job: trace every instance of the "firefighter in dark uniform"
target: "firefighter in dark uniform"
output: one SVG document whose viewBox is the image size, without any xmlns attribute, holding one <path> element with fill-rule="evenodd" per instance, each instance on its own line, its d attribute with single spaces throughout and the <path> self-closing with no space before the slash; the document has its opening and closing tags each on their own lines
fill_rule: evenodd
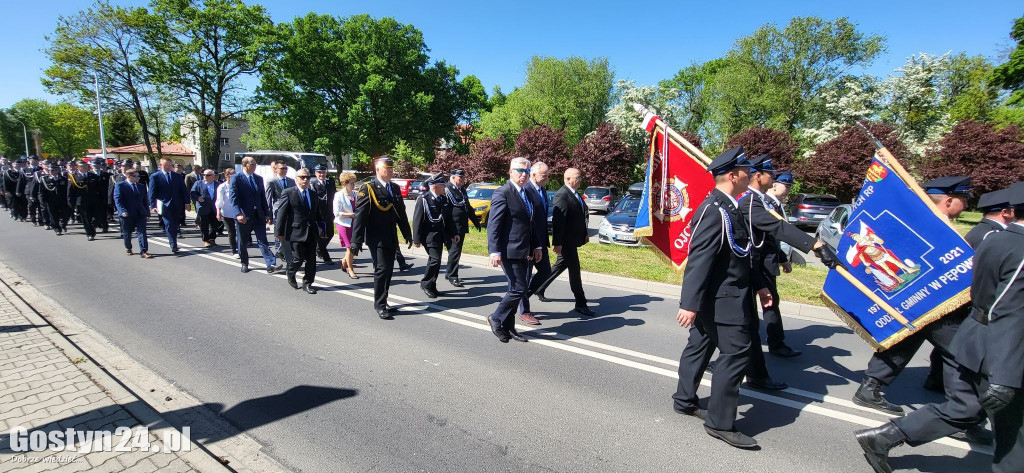
<svg viewBox="0 0 1024 473">
<path fill-rule="evenodd" d="M 466 190 L 466 173 L 462 170 L 456 169 L 451 172 L 450 180 L 445 186 L 444 192 L 452 205 L 446 206 L 446 218 L 454 224 L 454 233 L 448 236 L 444 244 L 448 252 L 448 257 L 445 272 L 445 278 L 455 287 L 464 287 L 459 275 L 459 264 L 466 235 L 469 230 L 469 222 L 472 221 L 477 231 L 481 231 L 481 223 L 479 218 L 469 202 Z M 460 238 L 452 238 L 456 235 Z"/>
<path fill-rule="evenodd" d="M 27 200 L 24 194 L 24 186 L 25 182 L 21 179 L 22 175 L 22 170 L 25 165 L 25 160 L 20 158 L 15 160 L 12 167 L 3 173 L 3 189 L 9 200 L 11 212 L 11 218 L 16 220 L 25 221 L 27 217 Z"/>
<path fill-rule="evenodd" d="M 88 185 L 87 192 L 91 194 L 90 202 L 92 206 L 90 210 L 90 215 L 93 219 L 93 225 L 97 230 L 101 229 L 105 233 L 109 231 L 110 216 L 108 203 L 112 198 L 112 194 L 110 194 L 110 183 L 112 179 L 112 175 L 106 168 L 107 163 L 105 158 L 98 157 L 93 159 L 93 169 L 88 179 Z"/>
<path fill-rule="evenodd" d="M 50 220 L 51 227 L 57 235 L 62 235 L 67 232 L 66 226 L 68 209 L 67 199 L 68 185 L 67 178 L 63 176 L 59 165 L 51 163 L 47 174 L 40 177 L 39 182 L 39 190 L 40 202 Z"/>
<path fill-rule="evenodd" d="M 710 435 L 738 448 L 755 448 L 758 444 L 754 439 L 735 430 L 735 424 L 740 386 L 748 367 L 754 335 L 749 332 L 757 316 L 754 295 L 756 291 L 764 307 L 772 304 L 771 295 L 751 257 L 752 247 L 747 223 L 739 209 L 736 199 L 748 188 L 750 164 L 741 147 L 735 147 L 717 157 L 708 167 L 715 179 L 715 188 L 696 210 L 692 221 L 686 275 L 683 279 L 677 320 L 681 326 L 690 328 L 688 342 L 680 357 L 678 389 L 673 396 L 675 412 L 704 419 L 705 430 Z M 711 391 L 706 412 L 698 406 L 697 389 L 710 359 L 716 349 L 720 352 L 712 378 Z"/>
<path fill-rule="evenodd" d="M 337 190 L 337 186 L 334 179 L 328 175 L 328 171 L 327 166 L 321 164 L 314 167 L 315 177 L 310 182 L 310 187 L 315 190 L 321 201 L 319 207 L 324 222 L 328 222 L 325 233 L 317 241 L 318 246 L 317 253 L 324 263 L 331 265 L 334 263 L 327 249 L 327 247 L 334 235 L 335 231 L 334 225 L 329 223 L 334 221 L 333 208 L 333 200 Z"/>
<path fill-rule="evenodd" d="M 37 180 L 40 169 L 38 158 L 33 156 L 28 159 L 28 165 L 22 169 L 19 177 L 20 181 L 18 186 L 24 190 L 24 194 L 26 201 L 26 211 L 28 219 L 34 226 L 38 226 L 43 223 L 40 213 L 40 206 L 38 200 L 38 191 L 36 187 Z"/>
<path fill-rule="evenodd" d="M 358 190 L 353 222 L 353 234 L 350 249 L 354 255 L 358 254 L 364 242 L 368 245 L 374 268 L 374 307 L 377 314 L 381 319 L 390 320 L 395 310 L 387 306 L 387 298 L 395 262 L 395 254 L 398 248 L 396 229 L 400 230 L 407 245 L 411 247 L 411 232 L 400 188 L 389 180 L 393 175 L 393 161 L 389 158 L 383 157 L 375 160 L 376 176 Z"/>
<path fill-rule="evenodd" d="M 1024 183 L 1016 183 L 1010 187 L 1008 199 L 1014 210 L 1015 219 L 1005 230 L 989 234 L 977 247 L 973 260 L 971 295 L 973 306 L 970 317 L 965 319 L 951 342 L 951 350 L 959 366 L 958 383 L 951 384 L 946 377 L 947 401 L 941 405 L 931 404 L 877 428 L 858 431 L 856 436 L 870 465 L 878 472 L 892 472 L 888 462 L 888 451 L 905 442 L 912 446 L 920 445 L 943 437 L 964 428 L 963 424 L 942 414 L 953 411 L 975 410 L 979 419 L 983 419 L 982 412 L 992 420 L 995 438 L 992 472 L 1024 472 L 1024 342 L 1024 261 Z"/>
<path fill-rule="evenodd" d="M 779 241 L 785 242 L 805 253 L 821 248 L 824 244 L 783 220 L 773 200 L 765 198 L 764 192 L 772 186 L 775 170 L 770 155 L 763 154 L 752 161 L 749 191 L 739 199 L 739 209 L 748 223 L 748 232 L 752 237 L 751 257 L 756 271 L 761 271 L 761 278 L 771 294 L 774 304 L 763 309 L 768 345 L 771 354 L 782 357 L 797 357 L 802 353 L 785 345 L 781 314 L 778 308 L 779 298 L 776 279 L 780 272 Z M 753 337 L 751 344 L 752 353 L 747 379 L 751 386 L 767 390 L 780 390 L 789 387 L 784 383 L 773 380 L 768 373 L 760 341 L 759 319 L 755 317 L 750 332 Z"/>
<path fill-rule="evenodd" d="M 1005 230 L 1015 219 L 1014 209 L 1009 203 L 1009 189 L 1003 189 L 980 195 L 978 206 L 984 217 L 963 237 L 972 248 L 976 248 L 991 233 Z"/>
<path fill-rule="evenodd" d="M 0 156 L 0 205 L 6 210 L 10 210 L 10 205 L 8 197 L 6 192 L 3 186 L 3 176 L 11 166 L 6 157 Z"/>
<path fill-rule="evenodd" d="M 428 262 L 423 276 L 420 283 L 421 288 L 429 298 L 438 298 L 436 283 L 440 270 L 442 246 L 451 238 L 457 245 L 462 238 L 456 233 L 454 225 L 451 219 L 450 201 L 444 193 L 445 185 L 445 177 L 441 173 L 433 176 L 426 181 L 429 191 L 421 194 L 416 202 L 413 219 L 413 227 L 414 243 L 416 247 L 424 247 L 428 255 Z"/>
<path fill-rule="evenodd" d="M 101 208 L 105 203 L 105 193 L 101 194 L 100 200 L 96 201 L 95 192 L 89 192 L 91 180 L 93 188 L 97 187 L 95 183 L 98 176 L 91 171 L 91 164 L 84 159 L 78 162 L 78 170 L 68 176 L 68 202 L 70 207 L 76 209 L 80 222 L 83 226 L 88 240 L 93 242 L 96 233 L 95 218 L 92 213 L 98 201 Z"/>
</svg>

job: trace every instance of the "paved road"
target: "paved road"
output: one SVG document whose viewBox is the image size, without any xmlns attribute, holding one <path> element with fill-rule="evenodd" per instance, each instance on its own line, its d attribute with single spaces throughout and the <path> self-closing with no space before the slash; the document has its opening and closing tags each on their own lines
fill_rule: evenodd
<svg viewBox="0 0 1024 473">
<path fill-rule="evenodd" d="M 360 279 L 354 282 L 337 269 L 324 270 L 317 279 L 322 291 L 313 297 L 290 289 L 283 278 L 256 271 L 240 275 L 237 262 L 224 253 L 187 248 L 200 242 L 191 229 L 182 242 L 183 256 L 171 256 L 159 238 L 150 239 L 157 258 L 146 261 L 126 256 L 114 232 L 88 243 L 77 225 L 64 237 L 0 218 L 0 253 L 5 263 L 151 369 L 206 403 L 222 403 L 227 420 L 265 445 L 268 452 L 288 466 L 303 471 L 639 471 L 844 472 L 870 471 L 852 438 L 853 429 L 882 422 L 886 418 L 848 403 L 870 353 L 865 344 L 839 324 L 787 318 L 789 343 L 805 350 L 805 356 L 790 360 L 768 359 L 774 376 L 790 382 L 796 388 L 779 395 L 745 391 L 737 427 L 759 439 L 762 451 L 739 451 L 708 437 L 697 420 L 677 415 L 670 409 L 676 365 L 686 334 L 674 321 L 676 301 L 596 287 L 587 288 L 598 317 L 587 321 L 568 315 L 573 304 L 566 284 L 557 281 L 548 292 L 557 302 L 535 305 L 545 325 L 529 334 L 531 343 L 498 344 L 483 322 L 504 291 L 504 278 L 493 269 L 465 268 L 466 289 L 439 286 L 446 296 L 428 305 L 417 285 L 424 259 L 414 258 L 417 268 L 396 278 L 390 303 L 403 311 L 392 321 L 381 321 L 372 313 L 368 259 L 361 258 Z M 892 465 L 909 471 L 956 472 L 985 470 L 990 457 L 954 440 L 898 450 Z M 890 390 L 890 399 L 907 405 L 937 400 L 919 388 L 926 372 L 925 350 Z"/>
</svg>

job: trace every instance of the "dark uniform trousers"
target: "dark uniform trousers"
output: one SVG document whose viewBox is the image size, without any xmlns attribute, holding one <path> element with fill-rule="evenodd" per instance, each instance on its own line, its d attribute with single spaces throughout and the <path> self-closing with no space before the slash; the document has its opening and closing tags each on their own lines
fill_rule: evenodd
<svg viewBox="0 0 1024 473">
<path fill-rule="evenodd" d="M 693 409 L 698 408 L 697 390 L 706 368 L 716 348 L 720 351 L 712 377 L 710 398 L 716 403 L 716 408 L 709 408 L 705 424 L 713 429 L 729 431 L 733 431 L 736 416 L 741 382 L 748 369 L 751 354 L 762 350 L 751 350 L 750 325 L 729 325 L 716 323 L 711 316 L 698 315 L 694 326 L 690 330 L 688 342 L 680 358 L 679 379 L 676 392 L 673 396 L 675 409 Z"/>
<path fill-rule="evenodd" d="M 586 307 L 587 300 L 583 289 L 578 248 L 571 245 L 563 245 L 561 249 L 561 254 L 557 256 L 555 263 L 551 267 L 550 274 L 537 289 L 536 292 L 543 293 L 547 288 L 563 271 L 568 270 L 570 287 L 573 293 L 575 302 L 575 307 L 580 308 Z"/>
<path fill-rule="evenodd" d="M 427 288 L 436 290 L 436 283 L 440 270 L 442 246 L 424 246 L 428 256 L 428 260 L 426 268 L 420 284 L 422 288 Z"/>
<path fill-rule="evenodd" d="M 865 375 L 873 378 L 887 386 L 902 372 L 925 341 L 930 341 L 937 350 L 943 365 L 943 379 L 945 384 L 956 380 L 958 376 L 958 366 L 950 349 L 952 341 L 966 315 L 965 311 L 961 309 L 942 318 L 922 328 L 902 341 L 884 351 L 875 353 L 869 362 Z"/>
<path fill-rule="evenodd" d="M 448 256 L 446 264 L 445 275 L 445 279 L 454 279 L 458 278 L 459 266 L 466 234 L 461 234 L 458 242 L 454 242 L 454 238 L 447 239 L 444 244 L 445 248 L 448 252 Z"/>
<path fill-rule="evenodd" d="M 777 288 L 777 277 L 768 271 L 762 270 L 762 276 L 771 294 L 774 303 L 769 307 L 762 309 L 762 315 L 765 323 L 766 335 L 766 340 L 770 350 L 780 348 L 784 345 L 784 340 L 785 336 L 783 323 L 779 306 L 780 297 Z"/>
<path fill-rule="evenodd" d="M 506 258 L 502 258 L 501 263 L 502 269 L 508 280 L 508 290 L 502 298 L 497 307 L 493 315 L 494 318 L 500 320 L 502 328 L 506 329 L 514 328 L 516 318 L 514 313 L 517 309 L 524 298 L 528 275 L 528 262 L 526 258 L 518 259 Z"/>
<path fill-rule="evenodd" d="M 387 306 L 387 299 L 396 257 L 397 243 L 384 243 L 376 244 L 371 241 L 369 250 L 374 269 L 374 307 L 378 309 L 383 308 Z"/>
<path fill-rule="evenodd" d="M 303 269 L 304 273 L 302 280 L 302 285 L 309 285 L 314 282 L 316 271 L 316 261 L 318 244 L 316 234 L 316 230 L 311 230 L 309 234 L 314 235 L 305 241 L 287 241 L 283 246 L 288 262 L 287 274 L 290 279 L 294 279 L 300 267 Z"/>
<path fill-rule="evenodd" d="M 65 232 L 67 219 L 65 210 L 67 209 L 65 202 L 55 201 L 50 201 L 42 198 L 41 202 L 50 222 L 50 225 L 54 232 Z"/>
<path fill-rule="evenodd" d="M 547 248 L 542 248 L 542 258 L 537 263 L 532 262 L 528 265 L 527 278 L 527 294 L 530 295 L 537 293 L 540 287 L 545 284 L 552 274 L 552 269 L 550 261 L 549 252 Z M 520 308 L 521 313 L 531 313 L 529 297 L 524 296 L 521 301 Z"/>
<path fill-rule="evenodd" d="M 87 236 L 95 236 L 96 232 L 95 223 L 94 225 L 95 220 L 92 214 L 92 205 L 86 203 L 83 198 L 83 202 L 77 206 L 78 214 L 84 229 Z"/>
</svg>

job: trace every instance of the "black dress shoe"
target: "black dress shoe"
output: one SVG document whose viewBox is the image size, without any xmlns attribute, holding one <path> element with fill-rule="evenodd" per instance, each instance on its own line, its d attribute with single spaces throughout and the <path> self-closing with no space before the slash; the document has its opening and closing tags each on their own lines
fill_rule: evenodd
<svg viewBox="0 0 1024 473">
<path fill-rule="evenodd" d="M 489 325 L 493 334 L 498 338 L 501 343 L 507 343 L 510 338 L 508 333 L 501 327 L 501 323 L 492 319 L 489 316 L 488 319 Z"/>
<path fill-rule="evenodd" d="M 308 294 L 315 294 L 319 291 L 311 285 L 307 284 L 302 286 L 302 290 Z"/>
<path fill-rule="evenodd" d="M 414 266 L 411 264 L 404 264 L 406 265 L 401 265 L 399 266 L 399 270 L 403 272 L 408 270 L 412 268 Z"/>
<path fill-rule="evenodd" d="M 131 256 L 135 255 L 134 254 L 132 250 L 130 249 L 126 249 L 126 255 Z"/>
<path fill-rule="evenodd" d="M 95 236 L 88 236 L 87 239 L 89 241 L 93 241 L 95 240 Z"/>
<path fill-rule="evenodd" d="M 752 387 L 760 390 L 777 391 L 783 390 L 788 388 L 788 384 L 773 379 L 769 377 L 761 379 L 748 379 L 747 384 Z"/>
<path fill-rule="evenodd" d="M 518 332 L 513 326 L 512 328 L 505 329 L 509 335 L 511 339 L 521 342 L 527 342 L 528 340 L 520 334 Z"/>
<path fill-rule="evenodd" d="M 586 307 L 575 307 L 577 308 L 572 309 L 583 316 L 588 317 L 592 317 L 596 315 L 596 312 L 595 312 L 590 309 Z"/>
<path fill-rule="evenodd" d="M 749 449 L 758 447 L 756 440 L 746 435 L 736 431 L 727 431 L 714 429 L 705 425 L 705 429 L 708 434 L 713 437 L 719 439 L 732 446 L 739 448 Z"/>
<path fill-rule="evenodd" d="M 428 298 L 434 299 L 438 297 L 438 293 L 429 288 L 421 288 L 422 290 Z"/>
<path fill-rule="evenodd" d="M 682 409 L 674 407 L 674 411 L 679 414 L 696 417 L 702 420 L 706 419 L 707 413 L 707 409 L 697 408 L 688 408 Z"/>
<path fill-rule="evenodd" d="M 852 399 L 855 404 L 871 408 L 885 413 L 899 416 L 903 416 L 904 412 L 902 407 L 888 401 L 881 392 L 881 384 L 878 380 L 866 375 Z"/>
<path fill-rule="evenodd" d="M 463 283 L 460 279 L 456 278 L 451 278 L 453 279 L 448 279 L 452 286 L 462 288 L 460 287 L 464 287 Z"/>
<path fill-rule="evenodd" d="M 855 436 L 863 451 L 865 458 L 876 473 L 892 473 L 892 469 L 888 462 L 888 452 L 893 448 L 905 442 L 907 437 L 892 422 L 887 422 L 881 426 L 871 429 L 860 430 L 855 432 Z"/>
<path fill-rule="evenodd" d="M 544 302 L 551 302 L 551 299 L 547 298 L 544 294 L 545 293 L 537 293 L 535 295 L 539 301 Z"/>
<path fill-rule="evenodd" d="M 278 271 L 282 269 L 283 265 L 277 264 L 276 265 L 268 266 L 266 269 L 267 274 L 273 274 Z"/>
<path fill-rule="evenodd" d="M 299 286 L 297 282 L 293 277 L 289 277 L 288 280 L 288 284 L 294 289 L 299 289 Z"/>
<path fill-rule="evenodd" d="M 246 265 L 242 265 L 241 268 L 241 272 L 244 273 L 248 273 L 249 271 L 249 267 Z"/>
<path fill-rule="evenodd" d="M 388 309 L 389 308 L 380 308 L 375 310 L 380 319 L 387 320 L 392 320 L 393 318 L 391 314 Z"/>
<path fill-rule="evenodd" d="M 785 345 L 773 349 L 769 349 L 769 353 L 775 356 L 779 357 L 788 358 L 800 356 L 802 353 L 802 351 L 792 349 L 791 347 Z"/>
</svg>

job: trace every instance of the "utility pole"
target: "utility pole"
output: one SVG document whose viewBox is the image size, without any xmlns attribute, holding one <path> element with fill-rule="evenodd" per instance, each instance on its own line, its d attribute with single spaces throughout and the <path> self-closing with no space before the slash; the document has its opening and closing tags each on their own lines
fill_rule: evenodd
<svg viewBox="0 0 1024 473">
<path fill-rule="evenodd" d="M 95 88 L 97 104 L 97 109 L 99 121 L 99 127 L 101 138 L 101 145 L 102 155 L 105 162 L 107 158 L 107 152 L 105 144 L 105 138 L 103 125 L 102 108 L 100 100 L 98 75 L 94 70 Z"/>
<path fill-rule="evenodd" d="M 23 130 L 25 149 L 25 155 L 27 159 L 30 156 L 27 135 L 27 128 L 24 122 L 16 118 L 12 117 L 13 118 L 21 124 L 23 125 Z"/>
</svg>

